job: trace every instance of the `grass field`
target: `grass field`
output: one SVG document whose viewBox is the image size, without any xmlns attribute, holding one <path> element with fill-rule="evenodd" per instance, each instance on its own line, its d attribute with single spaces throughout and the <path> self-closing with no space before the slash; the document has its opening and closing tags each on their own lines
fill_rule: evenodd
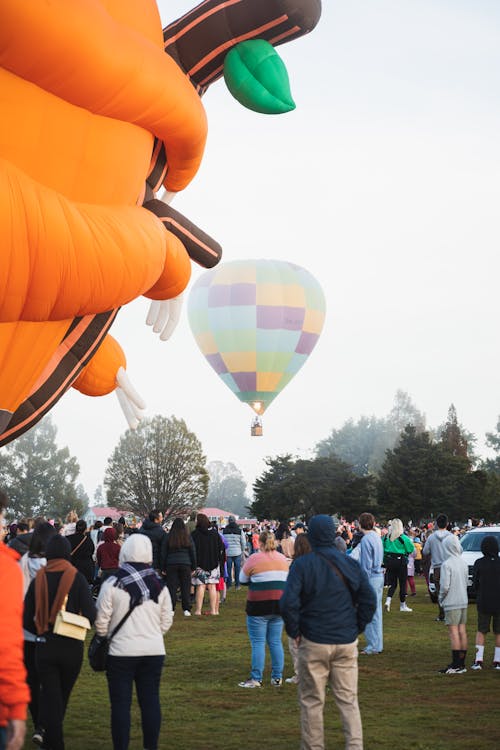
<svg viewBox="0 0 500 750">
<path fill-rule="evenodd" d="M 359 692 L 366 750 L 498 750 L 500 746 L 500 673 L 489 669 L 493 653 L 493 635 L 487 636 L 484 671 L 477 673 L 470 670 L 464 675 L 440 675 L 436 672 L 450 661 L 446 625 L 434 621 L 437 607 L 428 600 L 423 579 L 417 582 L 417 596 L 409 599 L 413 613 L 400 613 L 397 606 L 391 614 L 384 614 L 384 654 L 360 658 Z M 243 589 L 238 592 L 231 591 L 219 617 L 184 617 L 178 606 L 173 625 L 166 637 L 167 658 L 163 675 L 161 692 L 163 720 L 159 747 L 163 750 L 247 750 L 265 748 L 276 750 L 294 750 L 300 743 L 299 716 L 295 685 L 285 685 L 280 689 L 269 687 L 270 667 L 268 654 L 264 686 L 261 690 L 242 690 L 236 684 L 249 676 L 250 652 L 244 612 L 246 593 Z M 65 723 L 66 746 L 68 750 L 106 750 L 111 747 L 106 677 L 89 670 L 86 660 L 72 695 Z M 332 698 L 329 694 L 325 713 L 326 750 L 343 748 L 344 744 L 337 711 Z M 139 714 L 134 704 L 130 750 L 143 750 Z M 467 666 L 473 661 L 476 607 L 469 605 L 469 646 Z M 285 634 L 285 676 L 292 675 Z M 24 747 L 34 748 L 29 738 Z"/>
</svg>

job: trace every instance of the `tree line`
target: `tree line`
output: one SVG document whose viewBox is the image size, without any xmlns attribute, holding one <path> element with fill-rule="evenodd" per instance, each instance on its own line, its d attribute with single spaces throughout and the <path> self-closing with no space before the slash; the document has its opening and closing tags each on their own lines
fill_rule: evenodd
<svg viewBox="0 0 500 750">
<path fill-rule="evenodd" d="M 104 477 L 105 501 L 99 487 L 93 499 L 142 515 L 157 506 L 167 515 L 185 515 L 205 505 L 212 505 L 241 515 L 278 519 L 294 517 L 308 518 L 317 513 L 339 514 L 351 519 L 368 509 L 384 520 L 396 516 L 417 521 L 429 519 L 443 511 L 459 522 L 474 517 L 500 522 L 500 416 L 495 430 L 485 436 L 494 458 L 482 459 L 476 454 L 476 439 L 458 421 L 455 407 L 451 405 L 445 422 L 434 430 L 426 428 L 424 415 L 414 406 L 408 394 L 398 390 L 392 410 L 386 418 L 362 417 L 356 422 L 349 420 L 316 445 L 313 459 L 298 458 L 287 454 L 266 458 L 266 469 L 253 482 L 253 499 L 247 498 L 245 481 L 235 464 L 218 461 L 207 463 L 200 441 L 181 418 L 158 416 L 142 421 L 137 430 L 124 432 L 109 458 Z M 12 511 L 17 517 L 41 515 L 63 518 L 73 508 L 81 515 L 89 505 L 89 499 L 82 485 L 77 483 L 79 464 L 67 449 L 56 445 L 56 429 L 49 415 L 34 428 L 0 450 L 0 484 L 10 497 Z"/>
</svg>

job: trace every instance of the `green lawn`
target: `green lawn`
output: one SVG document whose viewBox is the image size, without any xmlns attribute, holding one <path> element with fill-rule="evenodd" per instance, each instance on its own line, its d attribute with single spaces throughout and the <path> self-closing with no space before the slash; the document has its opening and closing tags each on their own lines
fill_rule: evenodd
<svg viewBox="0 0 500 750">
<path fill-rule="evenodd" d="M 418 580 L 417 597 L 408 599 L 414 613 L 400 613 L 396 605 L 393 612 L 384 615 L 384 654 L 360 658 L 359 692 L 366 750 L 498 750 L 500 746 L 500 673 L 489 669 L 493 653 L 492 635 L 488 635 L 485 653 L 486 669 L 478 673 L 469 670 L 465 675 L 438 675 L 437 670 L 449 662 L 449 647 L 445 625 L 434 621 L 436 609 L 427 596 L 423 580 Z M 250 750 L 263 747 L 275 750 L 292 750 L 299 747 L 299 716 L 295 685 L 285 685 L 280 690 L 269 687 L 270 667 L 268 662 L 262 690 L 242 690 L 236 684 L 249 676 L 250 650 L 246 629 L 244 608 L 246 593 L 243 588 L 240 592 L 231 591 L 219 617 L 184 618 L 179 607 L 172 628 L 166 636 L 167 657 L 161 688 L 163 715 L 160 749 L 172 750 Z M 106 676 L 91 672 L 86 661 L 71 698 L 65 724 L 66 747 L 70 750 L 105 750 L 111 747 Z M 325 717 L 326 749 L 338 750 L 344 746 L 337 713 L 332 697 L 328 695 Z M 139 714 L 134 704 L 130 750 L 142 750 Z M 467 666 L 473 661 L 476 609 L 472 604 L 469 608 L 469 647 Z M 291 676 L 291 660 L 285 644 L 285 676 Z M 24 747 L 34 748 L 30 740 Z"/>
</svg>

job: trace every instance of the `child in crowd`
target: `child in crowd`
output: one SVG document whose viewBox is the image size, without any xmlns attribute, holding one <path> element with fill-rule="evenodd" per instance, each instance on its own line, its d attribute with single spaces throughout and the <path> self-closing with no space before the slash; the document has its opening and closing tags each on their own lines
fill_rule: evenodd
<svg viewBox="0 0 500 750">
<path fill-rule="evenodd" d="M 443 674 L 461 674 L 466 672 L 465 661 L 467 649 L 467 634 L 466 630 L 468 599 L 467 591 L 468 577 L 468 565 L 462 558 L 462 548 L 457 537 L 449 534 L 442 542 L 446 556 L 441 566 L 441 573 L 439 597 L 439 604 L 443 608 L 451 646 L 452 662 L 439 672 Z"/>
<path fill-rule="evenodd" d="M 414 562 L 415 570 L 415 575 L 419 576 L 422 575 L 422 550 L 423 546 L 421 540 L 419 536 L 415 536 L 413 539 L 415 550 L 415 558 Z"/>
<path fill-rule="evenodd" d="M 478 622 L 475 647 L 476 651 L 475 660 L 471 667 L 474 670 L 481 670 L 483 666 L 485 636 L 489 631 L 491 622 L 495 640 L 495 647 L 493 661 L 493 668 L 500 671 L 500 563 L 498 542 L 494 536 L 487 536 L 482 540 L 481 547 L 482 556 L 474 563 L 472 587 L 476 594 L 476 599 Z"/>
<path fill-rule="evenodd" d="M 306 534 L 298 534 L 294 541 L 294 551 L 291 566 L 293 566 L 293 561 L 299 557 L 312 551 L 309 541 Z M 291 656 L 294 669 L 294 673 L 292 677 L 287 678 L 284 682 L 291 684 L 298 684 L 298 672 L 297 668 L 298 658 L 298 648 L 294 638 L 288 637 L 288 641 L 289 651 Z"/>
<path fill-rule="evenodd" d="M 415 579 L 414 581 L 415 571 L 415 563 L 416 553 L 415 549 L 408 555 L 407 570 L 407 580 L 406 593 L 408 593 L 408 585 L 410 588 L 411 596 L 415 596 L 416 594 Z"/>
</svg>

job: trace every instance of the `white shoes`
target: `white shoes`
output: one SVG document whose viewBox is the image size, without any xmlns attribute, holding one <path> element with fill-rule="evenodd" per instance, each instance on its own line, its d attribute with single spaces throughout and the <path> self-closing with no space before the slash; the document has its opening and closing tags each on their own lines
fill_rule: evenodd
<svg viewBox="0 0 500 750">
<path fill-rule="evenodd" d="M 191 616 L 191 612 L 189 610 L 185 610 L 184 612 L 184 616 L 188 617 Z"/>
<path fill-rule="evenodd" d="M 400 611 L 405 612 L 412 612 L 413 610 L 407 606 L 406 602 L 404 602 L 400 604 Z"/>
<path fill-rule="evenodd" d="M 391 598 L 389 597 L 387 597 L 384 605 L 387 612 L 390 612 L 391 600 Z"/>
</svg>

